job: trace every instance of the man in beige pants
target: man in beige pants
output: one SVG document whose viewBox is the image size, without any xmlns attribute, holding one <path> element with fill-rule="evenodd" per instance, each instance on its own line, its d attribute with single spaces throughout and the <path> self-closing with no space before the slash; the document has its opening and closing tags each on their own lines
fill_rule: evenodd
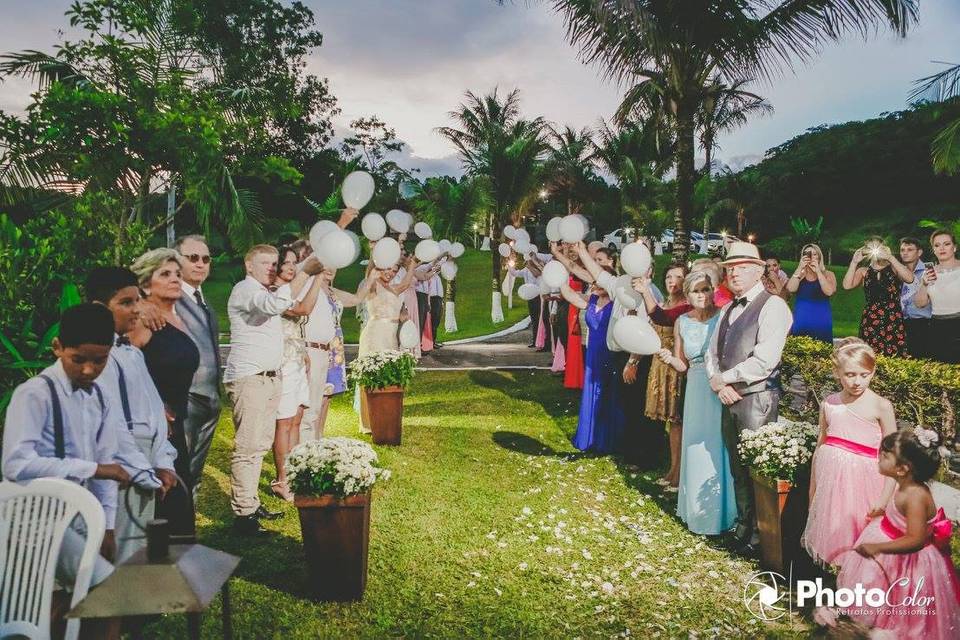
<svg viewBox="0 0 960 640">
<path fill-rule="evenodd" d="M 258 488 L 263 458 L 272 446 L 281 391 L 280 371 L 282 362 L 283 342 L 281 315 L 290 308 L 309 277 L 320 272 L 323 266 L 314 258 L 309 258 L 290 284 L 291 297 L 269 291 L 276 281 L 278 253 L 271 245 L 255 245 L 245 255 L 246 278 L 233 287 L 228 303 L 228 313 L 231 331 L 231 345 L 223 378 L 224 384 L 233 407 L 233 419 L 236 429 L 234 451 L 231 460 L 231 506 L 235 515 L 234 528 L 243 535 L 265 533 L 259 519 L 277 519 L 283 514 L 267 511 L 260 503 Z"/>
</svg>

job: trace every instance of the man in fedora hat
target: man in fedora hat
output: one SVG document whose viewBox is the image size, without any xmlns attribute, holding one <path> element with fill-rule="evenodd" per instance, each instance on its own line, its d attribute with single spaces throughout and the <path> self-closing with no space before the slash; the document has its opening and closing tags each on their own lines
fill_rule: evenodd
<svg viewBox="0 0 960 640">
<path fill-rule="evenodd" d="M 722 419 L 722 433 L 729 455 L 738 511 L 736 527 L 730 542 L 733 549 L 741 555 L 753 556 L 757 553 L 756 544 L 754 499 L 749 471 L 740 461 L 737 445 L 741 431 L 755 429 L 778 419 L 778 405 L 781 394 L 779 375 L 781 355 L 792 321 L 792 313 L 783 298 L 770 294 L 761 281 L 765 266 L 755 245 L 745 242 L 732 242 L 728 249 L 726 259 L 721 263 L 727 270 L 729 287 L 735 297 L 722 308 L 717 328 L 712 336 L 705 363 L 711 386 L 723 404 Z"/>
</svg>

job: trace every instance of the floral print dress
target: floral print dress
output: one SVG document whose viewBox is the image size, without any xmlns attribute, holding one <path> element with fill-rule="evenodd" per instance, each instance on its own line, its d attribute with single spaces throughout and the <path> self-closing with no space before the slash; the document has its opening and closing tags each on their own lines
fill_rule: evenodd
<svg viewBox="0 0 960 640">
<path fill-rule="evenodd" d="M 878 270 L 868 266 L 863 282 L 866 304 L 862 314 L 859 336 L 879 354 L 890 356 L 901 356 L 906 354 L 906 342 L 902 311 L 900 299 L 901 282 L 890 265 Z"/>
<path fill-rule="evenodd" d="M 334 295 L 328 295 L 327 299 L 331 307 L 335 330 L 335 337 L 329 342 L 330 356 L 330 364 L 328 370 L 327 383 L 333 387 L 330 396 L 344 392 L 347 387 L 344 342 L 341 320 L 344 306 Z"/>
</svg>

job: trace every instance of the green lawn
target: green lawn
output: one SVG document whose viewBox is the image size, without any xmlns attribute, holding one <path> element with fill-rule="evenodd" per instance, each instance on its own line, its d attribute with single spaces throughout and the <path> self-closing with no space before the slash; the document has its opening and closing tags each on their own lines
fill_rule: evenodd
<svg viewBox="0 0 960 640">
<path fill-rule="evenodd" d="M 234 428 L 225 412 L 205 474 L 198 520 L 200 542 L 243 557 L 232 583 L 237 638 L 431 638 L 686 637 L 693 631 L 704 637 L 808 637 L 811 628 L 800 618 L 768 626 L 753 619 L 741 604 L 744 582 L 756 565 L 735 559 L 688 532 L 672 514 L 674 508 L 651 481 L 659 474 L 640 474 L 609 459 L 578 455 L 568 442 L 576 423 L 577 395 L 563 389 L 556 378 L 543 373 L 478 372 L 431 372 L 419 374 L 406 398 L 404 444 L 398 448 L 380 447 L 381 460 L 394 476 L 374 489 L 367 595 L 360 604 L 321 604 L 303 597 L 306 580 L 297 514 L 293 507 L 269 497 L 266 506 L 286 512 L 284 520 L 266 523 L 273 535 L 256 542 L 234 536 L 229 527 L 229 456 Z M 356 436 L 357 421 L 345 396 L 333 402 L 328 429 L 329 434 Z M 185 638 L 183 617 L 170 616 L 147 628 L 147 637 Z M 218 599 L 203 623 L 204 637 L 215 638 L 219 632 Z M 260 486 L 264 494 L 273 469 L 268 463 Z"/>
<path fill-rule="evenodd" d="M 452 340 L 489 334 L 510 326 L 526 316 L 526 303 L 514 294 L 514 309 L 508 309 L 504 300 L 505 322 L 497 324 L 490 322 L 490 253 L 469 249 L 458 261 L 456 314 L 459 332 L 448 334 L 441 324 L 440 340 Z M 226 333 L 229 329 L 226 312 L 226 304 L 232 287 L 242 276 L 241 264 L 237 261 L 232 263 L 216 265 L 208 282 L 204 284 L 204 291 L 221 320 L 221 330 Z M 860 316 L 864 303 L 863 290 L 844 291 L 841 286 L 832 298 L 835 336 L 857 335 Z M 356 290 L 365 268 L 355 264 L 337 273 L 336 287 L 346 290 Z M 356 343 L 359 336 L 359 323 L 354 309 L 347 309 L 344 314 L 343 325 L 347 342 Z M 662 286 L 662 276 L 671 259 L 669 255 L 656 256 L 658 286 Z M 831 267 L 840 283 L 847 267 Z M 783 262 L 783 269 L 789 273 L 796 267 L 796 262 Z"/>
</svg>

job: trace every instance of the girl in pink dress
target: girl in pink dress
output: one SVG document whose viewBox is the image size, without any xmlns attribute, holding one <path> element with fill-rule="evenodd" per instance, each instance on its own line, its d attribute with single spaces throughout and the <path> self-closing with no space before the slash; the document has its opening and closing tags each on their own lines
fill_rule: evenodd
<svg viewBox="0 0 960 640">
<path fill-rule="evenodd" d="M 881 605 L 856 607 L 846 612 L 852 619 L 888 633 L 872 633 L 870 637 L 913 638 L 940 640 L 960 638 L 960 582 L 951 559 L 949 546 L 952 524 L 941 508 L 937 509 L 926 481 L 934 476 L 940 464 L 936 432 L 919 428 L 900 431 L 883 438 L 878 471 L 895 482 L 896 494 L 887 506 L 883 517 L 874 519 L 856 541 L 856 549 L 845 554 L 837 581 L 838 588 L 855 589 L 859 583 L 864 590 L 879 589 L 887 594 Z"/>
<path fill-rule="evenodd" d="M 840 556 L 851 549 L 872 516 L 881 515 L 895 488 L 893 481 L 886 481 L 877 470 L 878 448 L 882 437 L 897 430 L 892 403 L 868 389 L 875 372 L 875 356 L 873 350 L 859 338 L 845 338 L 839 342 L 833 353 L 834 373 L 840 383 L 842 391 L 827 397 L 820 405 L 820 436 L 812 459 L 809 514 L 801 542 L 813 560 L 826 565 L 839 565 Z"/>
</svg>

